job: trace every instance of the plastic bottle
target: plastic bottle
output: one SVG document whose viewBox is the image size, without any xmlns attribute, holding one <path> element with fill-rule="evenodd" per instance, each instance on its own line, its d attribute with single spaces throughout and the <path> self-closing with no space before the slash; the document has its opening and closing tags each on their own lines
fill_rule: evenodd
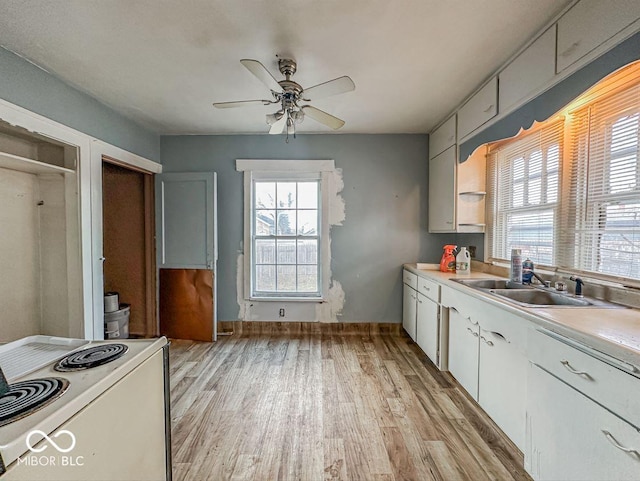
<svg viewBox="0 0 640 481">
<path fill-rule="evenodd" d="M 455 272 L 456 268 L 456 258 L 453 252 L 457 246 L 453 245 L 447 245 L 443 246 L 444 252 L 441 259 L 440 266 L 440 271 L 445 272 Z"/>
<path fill-rule="evenodd" d="M 471 271 L 470 268 L 470 255 L 466 247 L 461 247 L 456 257 L 456 273 L 463 275 L 469 275 Z"/>
<path fill-rule="evenodd" d="M 522 260 L 521 249 L 512 249 L 511 254 L 510 276 L 510 280 L 516 283 L 522 283 Z"/>
</svg>

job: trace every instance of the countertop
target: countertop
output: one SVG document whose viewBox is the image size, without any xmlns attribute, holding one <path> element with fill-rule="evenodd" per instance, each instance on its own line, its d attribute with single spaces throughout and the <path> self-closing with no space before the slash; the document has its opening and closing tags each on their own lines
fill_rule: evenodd
<svg viewBox="0 0 640 481">
<path fill-rule="evenodd" d="M 542 327 L 636 367 L 635 375 L 640 378 L 640 310 L 628 308 L 617 309 L 590 307 L 550 307 L 528 308 L 516 306 L 484 292 L 453 281 L 456 278 L 500 278 L 497 276 L 482 272 L 472 272 L 468 275 L 457 275 L 453 273 L 444 273 L 437 270 L 437 265 L 411 264 L 404 264 L 404 268 L 422 277 L 433 279 L 440 284 L 501 307 Z"/>
</svg>

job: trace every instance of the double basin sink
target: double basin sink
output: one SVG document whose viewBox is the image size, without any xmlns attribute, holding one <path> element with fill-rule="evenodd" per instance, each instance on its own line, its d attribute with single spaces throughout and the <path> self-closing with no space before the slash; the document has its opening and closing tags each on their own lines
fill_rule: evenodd
<svg viewBox="0 0 640 481">
<path fill-rule="evenodd" d="M 624 308 L 624 306 L 593 298 L 585 297 L 576 297 L 570 294 L 566 293 L 557 292 L 549 288 L 538 287 L 516 283 L 512 281 L 504 279 L 464 279 L 456 278 L 451 280 L 472 288 L 487 292 L 511 303 L 524 307 L 577 307 L 612 308 Z"/>
</svg>

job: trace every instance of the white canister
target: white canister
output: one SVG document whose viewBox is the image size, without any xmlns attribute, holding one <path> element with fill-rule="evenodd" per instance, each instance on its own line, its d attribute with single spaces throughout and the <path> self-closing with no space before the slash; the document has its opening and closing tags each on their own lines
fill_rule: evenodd
<svg viewBox="0 0 640 481">
<path fill-rule="evenodd" d="M 510 277 L 510 281 L 521 284 L 522 282 L 522 253 L 521 249 L 512 249 L 511 254 Z"/>
<path fill-rule="evenodd" d="M 104 313 L 114 312 L 119 310 L 119 296 L 118 292 L 106 292 L 104 295 Z"/>
</svg>

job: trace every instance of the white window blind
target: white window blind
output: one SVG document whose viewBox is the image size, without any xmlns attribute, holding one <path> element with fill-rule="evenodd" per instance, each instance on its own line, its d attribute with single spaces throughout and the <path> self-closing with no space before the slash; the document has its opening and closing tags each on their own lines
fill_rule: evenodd
<svg viewBox="0 0 640 481">
<path fill-rule="evenodd" d="M 555 260 L 554 243 L 556 236 L 556 225 L 558 214 L 560 178 L 562 161 L 563 143 L 563 121 L 556 122 L 525 136 L 492 149 L 489 156 L 489 196 L 490 214 L 493 218 L 489 220 L 488 244 L 491 260 L 508 260 L 513 247 L 522 249 L 523 257 L 528 257 L 537 264 L 552 265 Z"/>
<path fill-rule="evenodd" d="M 560 240 L 561 246 L 568 254 L 563 265 L 586 271 L 595 272 L 618 277 L 640 279 L 640 165 L 639 161 L 640 111 L 640 83 L 635 83 L 570 113 L 571 117 L 571 143 L 572 147 L 570 183 L 567 215 L 575 219 Z"/>
</svg>

